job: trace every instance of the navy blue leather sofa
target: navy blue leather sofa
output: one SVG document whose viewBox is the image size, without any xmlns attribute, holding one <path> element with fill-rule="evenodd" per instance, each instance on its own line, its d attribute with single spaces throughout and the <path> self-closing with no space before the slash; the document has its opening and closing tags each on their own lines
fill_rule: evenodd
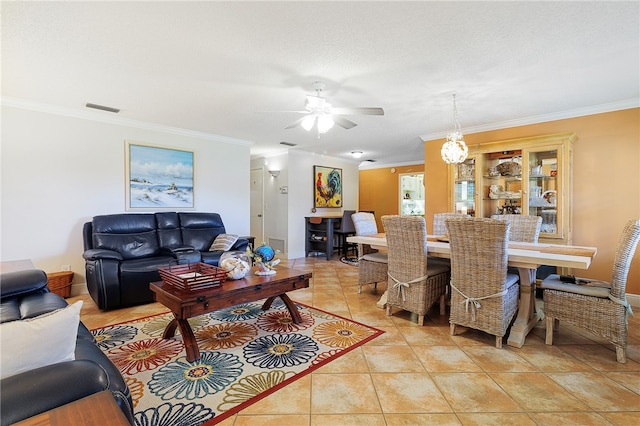
<svg viewBox="0 0 640 426">
<path fill-rule="evenodd" d="M 226 230 L 220 215 L 216 213 L 184 212 L 160 212 L 144 214 L 118 214 L 95 216 L 91 222 L 85 223 L 83 228 L 84 254 L 87 285 L 89 294 L 101 310 L 106 310 L 154 302 L 154 295 L 149 289 L 149 283 L 160 280 L 158 267 L 173 264 L 181 264 L 201 262 L 216 266 L 223 251 L 210 251 L 211 244 L 219 234 L 225 234 Z M 249 240 L 240 237 L 229 251 L 246 250 Z"/>
</svg>

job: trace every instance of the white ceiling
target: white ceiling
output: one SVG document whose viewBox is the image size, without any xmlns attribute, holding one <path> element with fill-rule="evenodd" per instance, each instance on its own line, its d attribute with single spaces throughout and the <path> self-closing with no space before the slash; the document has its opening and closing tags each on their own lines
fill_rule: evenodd
<svg viewBox="0 0 640 426">
<path fill-rule="evenodd" d="M 640 106 L 640 2 L 395 2 L 2 2 L 2 93 L 2 97 L 81 110 L 87 102 L 120 108 L 118 117 L 255 142 L 250 151 L 254 157 L 284 150 L 281 140 L 297 144 L 295 149 L 348 158 L 351 150 L 365 151 L 364 159 L 375 159 L 379 165 L 423 161 L 422 139 L 441 137 L 453 127 L 452 94 L 457 93 L 459 120 L 465 133 Z M 301 110 L 315 80 L 326 82 L 325 98 L 335 107 L 384 107 L 385 116 L 347 116 L 359 125 L 349 131 L 336 126 L 318 139 L 316 133 L 284 128 L 301 116 L 294 113 L 265 113 L 260 111 Z M 98 115 L 112 114 L 95 110 Z"/>
</svg>

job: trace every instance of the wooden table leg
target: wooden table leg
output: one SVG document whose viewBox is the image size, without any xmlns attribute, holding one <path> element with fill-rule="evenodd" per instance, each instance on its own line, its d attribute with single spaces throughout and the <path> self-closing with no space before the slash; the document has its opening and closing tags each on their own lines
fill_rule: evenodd
<svg viewBox="0 0 640 426">
<path fill-rule="evenodd" d="M 286 293 L 284 293 L 277 296 L 271 297 L 266 300 L 262 306 L 262 310 L 268 310 L 276 297 L 280 297 L 283 302 L 287 308 L 291 316 L 292 320 L 296 325 L 302 323 L 302 319 L 300 314 L 294 302 L 290 299 Z"/>
<path fill-rule="evenodd" d="M 385 309 L 386 307 L 387 302 L 388 298 L 388 291 L 389 290 L 385 291 L 379 300 L 376 304 L 377 307 L 381 309 Z"/>
<path fill-rule="evenodd" d="M 507 343 L 510 346 L 521 348 L 525 341 L 527 335 L 540 319 L 538 314 L 535 311 L 535 297 L 536 269 L 520 267 L 518 268 L 520 279 L 520 297 L 518 311 L 516 319 L 510 331 Z"/>
<path fill-rule="evenodd" d="M 193 362 L 200 359 L 199 349 L 193 332 L 187 320 L 178 318 L 174 313 L 175 318 L 170 321 L 163 334 L 163 339 L 167 339 L 172 338 L 175 334 L 176 328 L 179 328 L 184 342 L 186 355 L 188 361 Z"/>
<path fill-rule="evenodd" d="M 163 339 L 167 339 L 171 338 L 175 335 L 175 331 L 177 327 L 178 323 L 176 317 L 169 322 L 163 333 Z"/>
</svg>

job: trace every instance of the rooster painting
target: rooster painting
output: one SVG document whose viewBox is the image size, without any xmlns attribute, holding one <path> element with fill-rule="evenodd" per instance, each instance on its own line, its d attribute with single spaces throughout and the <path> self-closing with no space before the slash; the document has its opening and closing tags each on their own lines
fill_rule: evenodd
<svg viewBox="0 0 640 426">
<path fill-rule="evenodd" d="M 315 207 L 319 208 L 326 207 L 342 207 L 342 184 L 341 169 L 337 169 L 317 166 L 315 166 L 315 176 L 316 180 L 315 185 Z"/>
</svg>

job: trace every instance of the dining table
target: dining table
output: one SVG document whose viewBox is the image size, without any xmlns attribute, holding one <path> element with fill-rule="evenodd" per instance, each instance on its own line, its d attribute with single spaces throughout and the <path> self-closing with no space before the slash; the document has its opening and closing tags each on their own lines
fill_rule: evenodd
<svg viewBox="0 0 640 426">
<path fill-rule="evenodd" d="M 517 316 L 511 328 L 507 342 L 508 345 L 519 348 L 523 346 L 527 335 L 530 331 L 542 317 L 541 313 L 537 311 L 535 306 L 536 274 L 537 268 L 543 265 L 561 268 L 568 273 L 567 269 L 588 269 L 597 252 L 597 248 L 591 247 L 542 243 L 513 242 L 508 242 L 508 265 L 518 269 L 520 292 Z M 427 256 L 451 259 L 451 249 L 448 241 L 442 236 L 427 235 Z M 348 242 L 368 245 L 381 250 L 387 250 L 386 235 L 383 233 L 369 235 L 351 236 L 347 238 Z M 386 302 L 386 291 L 377 305 L 383 307 Z"/>
</svg>

